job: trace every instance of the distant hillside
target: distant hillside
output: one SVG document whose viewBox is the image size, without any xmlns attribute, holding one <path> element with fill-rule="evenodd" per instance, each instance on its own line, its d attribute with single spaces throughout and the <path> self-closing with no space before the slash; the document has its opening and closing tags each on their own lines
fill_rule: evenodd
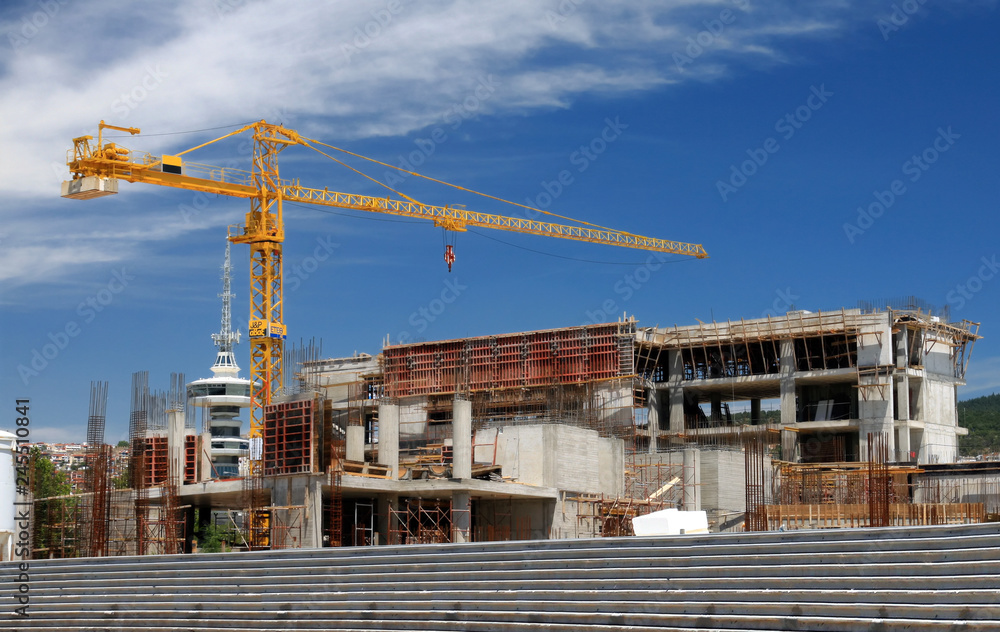
<svg viewBox="0 0 1000 632">
<path fill-rule="evenodd" d="M 1000 452 L 1000 393 L 958 402 L 958 415 L 959 425 L 969 430 L 969 436 L 959 438 L 960 444 L 960 455 L 965 456 L 974 456 L 985 452 L 990 453 Z"/>
</svg>

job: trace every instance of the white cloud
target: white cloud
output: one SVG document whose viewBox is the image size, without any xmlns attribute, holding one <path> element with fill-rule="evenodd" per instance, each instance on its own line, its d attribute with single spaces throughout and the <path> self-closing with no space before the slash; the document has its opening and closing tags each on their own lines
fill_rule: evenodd
<svg viewBox="0 0 1000 632">
<path fill-rule="evenodd" d="M 782 63 L 784 49 L 793 39 L 837 35 L 869 13 L 860 3 L 832 0 L 805 4 L 707 0 L 609 3 L 560 0 L 486 3 L 463 0 L 326 3 L 304 3 L 293 0 L 216 0 L 213 4 L 189 0 L 165 4 L 152 13 L 146 4 L 99 1 L 63 5 L 32 33 L 25 26 L 39 10 L 38 2 L 20 2 L 0 14 L 0 33 L 7 33 L 12 47 L 3 53 L 0 94 L 3 194 L 11 203 L 0 216 L 13 243 L 1 256 L 2 282 L 40 282 L 76 266 L 129 256 L 147 241 L 168 239 L 218 223 L 180 224 L 160 216 L 99 218 L 115 230 L 94 232 L 96 209 L 68 208 L 25 217 L 19 201 L 53 200 L 64 171 L 65 153 L 73 136 L 95 133 L 98 120 L 141 127 L 147 134 L 208 128 L 265 118 L 277 119 L 311 137 L 336 138 L 401 135 L 440 121 L 446 111 L 471 99 L 483 81 L 496 81 L 496 90 L 479 103 L 475 114 L 486 115 L 569 107 L 579 96 L 592 93 L 623 94 L 656 89 L 681 81 L 717 79 L 745 63 Z M 726 9 L 734 18 L 693 63 L 679 71 L 673 57 Z M 129 146 L 159 153 L 192 136 L 151 136 L 131 140 Z"/>
</svg>

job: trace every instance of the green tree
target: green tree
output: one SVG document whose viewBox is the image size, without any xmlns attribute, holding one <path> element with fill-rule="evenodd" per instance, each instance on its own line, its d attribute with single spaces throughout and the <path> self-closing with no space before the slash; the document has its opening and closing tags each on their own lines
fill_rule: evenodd
<svg viewBox="0 0 1000 632">
<path fill-rule="evenodd" d="M 964 456 L 974 456 L 979 454 L 1000 452 L 1000 394 L 994 394 L 958 402 L 958 416 L 959 426 L 969 429 L 969 435 L 965 437 L 960 437 L 960 454 Z"/>
<path fill-rule="evenodd" d="M 120 440 L 117 444 L 118 449 L 119 448 L 123 448 L 128 447 L 130 445 L 128 440 Z"/>
<path fill-rule="evenodd" d="M 227 552 L 232 550 L 231 543 L 237 538 L 235 531 L 231 528 L 221 526 L 214 524 L 208 524 L 198 535 L 198 552 L 208 553 Z"/>
<path fill-rule="evenodd" d="M 68 495 L 71 491 L 71 485 L 66 474 L 56 469 L 50 458 L 42 453 L 38 447 L 33 447 L 30 454 L 31 471 L 30 476 L 30 487 L 35 499 L 47 498 L 58 496 Z"/>
<path fill-rule="evenodd" d="M 39 448 L 34 447 L 30 453 L 29 485 L 34 497 L 33 542 L 32 557 L 77 557 L 79 533 L 77 527 L 79 506 L 78 498 L 65 498 L 71 491 L 71 485 L 66 474 L 56 469 L 50 458 L 42 453 Z"/>
</svg>

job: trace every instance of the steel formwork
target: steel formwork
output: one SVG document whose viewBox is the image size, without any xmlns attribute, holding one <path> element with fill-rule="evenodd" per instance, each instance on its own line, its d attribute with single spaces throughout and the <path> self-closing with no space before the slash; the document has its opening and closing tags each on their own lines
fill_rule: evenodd
<svg viewBox="0 0 1000 632">
<path fill-rule="evenodd" d="M 302 400 L 269 405 L 265 407 L 263 429 L 263 447 L 264 475 L 269 476 L 284 474 L 306 473 L 318 471 L 317 462 L 321 455 L 316 442 L 321 436 L 321 432 L 317 432 L 314 421 L 317 410 L 316 400 L 311 398 Z"/>
<path fill-rule="evenodd" d="M 484 391 L 498 389 L 592 382 L 620 377 L 632 373 L 631 342 L 627 347 L 629 357 L 623 361 L 621 337 L 634 335 L 634 322 L 615 323 L 409 345 L 390 346 L 383 349 L 383 367 L 385 378 L 385 396 L 392 397 Z"/>
</svg>

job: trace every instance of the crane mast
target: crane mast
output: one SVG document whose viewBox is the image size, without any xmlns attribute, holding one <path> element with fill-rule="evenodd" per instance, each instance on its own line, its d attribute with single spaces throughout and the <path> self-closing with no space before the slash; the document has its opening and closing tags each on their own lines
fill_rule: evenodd
<svg viewBox="0 0 1000 632">
<path fill-rule="evenodd" d="M 264 409 L 283 385 L 283 342 L 287 334 L 284 322 L 282 251 L 284 236 L 282 205 L 285 201 L 425 219 L 449 231 L 463 231 L 472 226 L 704 258 L 708 256 L 701 245 L 661 239 L 590 225 L 570 225 L 470 211 L 460 206 L 431 206 L 414 201 L 344 193 L 304 187 L 297 182 L 280 180 L 277 156 L 290 145 L 300 145 L 320 151 L 295 131 L 263 121 L 253 123 L 176 155 L 155 155 L 129 150 L 114 143 L 104 143 L 103 132 L 106 128 L 138 135 L 140 129 L 112 126 L 100 121 L 96 146 L 91 135 L 76 138 L 67 160 L 72 179 L 62 184 L 62 196 L 73 199 L 89 199 L 117 193 L 119 179 L 249 199 L 251 205 L 243 225 L 229 228 L 229 242 L 249 245 L 251 258 L 250 272 L 251 420 L 249 432 L 252 447 L 262 439 Z M 185 161 L 181 156 L 204 146 L 252 130 L 254 138 L 251 170 L 227 169 Z M 261 456 L 251 453 L 252 462 Z"/>
</svg>

